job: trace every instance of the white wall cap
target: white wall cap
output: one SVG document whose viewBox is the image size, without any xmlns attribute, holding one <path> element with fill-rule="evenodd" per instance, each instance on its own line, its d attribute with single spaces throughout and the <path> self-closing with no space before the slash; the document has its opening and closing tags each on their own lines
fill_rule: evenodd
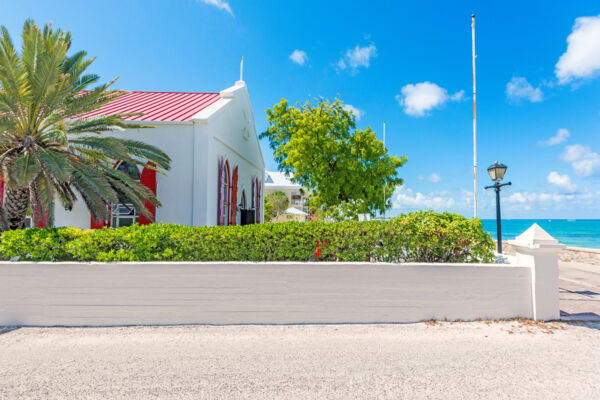
<svg viewBox="0 0 600 400">
<path fill-rule="evenodd" d="M 535 223 L 520 235 L 513 240 L 509 240 L 508 243 L 514 246 L 517 246 L 533 248 L 564 248 L 566 245 L 559 244 L 558 240 L 554 238 L 543 229 L 536 223 Z"/>
</svg>

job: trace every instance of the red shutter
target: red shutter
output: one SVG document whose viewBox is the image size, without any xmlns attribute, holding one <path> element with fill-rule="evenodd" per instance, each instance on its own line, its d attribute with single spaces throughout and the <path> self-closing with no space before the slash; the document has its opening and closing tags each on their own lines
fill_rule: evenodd
<svg viewBox="0 0 600 400">
<path fill-rule="evenodd" d="M 150 167 L 145 167 L 142 171 L 140 178 L 140 183 L 145 186 L 156 196 L 157 183 L 157 179 L 156 172 L 152 167 L 156 167 L 156 163 L 149 162 L 146 164 Z M 147 217 L 140 213 L 139 216 L 139 225 L 147 225 L 155 221 L 156 217 L 156 206 L 148 200 L 144 202 L 145 209 L 146 208 L 152 216 L 152 219 L 147 218 Z"/>
<path fill-rule="evenodd" d="M 218 163 L 218 201 L 217 208 L 218 206 L 217 223 L 219 225 L 223 225 L 224 217 L 223 219 L 224 199 L 224 179 L 225 167 L 223 157 L 221 157 Z"/>
<path fill-rule="evenodd" d="M 231 183 L 231 202 L 230 206 L 231 212 L 230 225 L 236 225 L 237 209 L 237 191 L 238 171 L 238 167 L 236 166 L 233 171 Z"/>
<path fill-rule="evenodd" d="M 102 229 L 102 228 L 110 226 L 108 221 L 102 221 L 96 220 L 92 215 L 91 217 L 90 228 L 93 229 Z M 110 214 L 109 212 L 108 220 L 110 220 Z"/>
</svg>

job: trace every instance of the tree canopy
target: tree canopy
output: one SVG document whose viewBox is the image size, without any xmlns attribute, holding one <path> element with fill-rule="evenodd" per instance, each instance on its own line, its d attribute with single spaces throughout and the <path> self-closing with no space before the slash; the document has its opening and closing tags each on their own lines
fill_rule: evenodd
<svg viewBox="0 0 600 400">
<path fill-rule="evenodd" d="M 320 98 L 314 105 L 311 101 L 291 107 L 284 98 L 271 109 L 266 109 L 268 128 L 260 137 L 268 139 L 276 161 L 280 170 L 295 175 L 293 180 L 309 190 L 315 202 L 326 209 L 347 202 L 360 201 L 360 213 L 368 213 L 374 215 L 377 211 L 382 212 L 391 206 L 390 200 L 395 187 L 402 184 L 403 180 L 398 175 L 398 170 L 407 160 L 405 156 L 388 155 L 387 150 L 369 126 L 364 130 L 356 129 L 355 117 L 351 111 L 345 109 L 342 101 L 337 99 L 333 102 Z"/>
</svg>

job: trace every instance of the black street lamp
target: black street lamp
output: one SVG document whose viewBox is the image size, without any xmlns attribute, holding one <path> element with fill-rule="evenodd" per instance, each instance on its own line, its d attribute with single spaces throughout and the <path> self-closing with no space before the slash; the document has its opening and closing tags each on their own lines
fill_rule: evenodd
<svg viewBox="0 0 600 400">
<path fill-rule="evenodd" d="M 494 185 L 486 186 L 485 189 L 494 188 L 496 193 L 496 207 L 497 229 L 497 247 L 498 253 L 502 254 L 502 246 L 501 223 L 500 198 L 500 188 L 504 186 L 511 185 L 511 182 L 501 184 L 500 182 L 504 177 L 507 167 L 503 164 L 496 162 L 490 166 L 487 170 L 489 174 L 491 179 L 495 182 Z"/>
</svg>

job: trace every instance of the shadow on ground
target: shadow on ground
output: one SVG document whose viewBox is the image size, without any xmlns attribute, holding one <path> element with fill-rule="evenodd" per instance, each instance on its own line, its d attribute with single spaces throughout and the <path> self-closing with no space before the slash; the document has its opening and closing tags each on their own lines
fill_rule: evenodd
<svg viewBox="0 0 600 400">
<path fill-rule="evenodd" d="M 600 322 L 593 322 L 582 320 L 584 321 L 566 321 L 568 325 L 572 326 L 585 327 L 590 329 L 599 330 L 600 332 Z"/>
<path fill-rule="evenodd" d="M 11 332 L 20 328 L 21 327 L 15 326 L 4 327 L 0 326 L 0 335 L 5 334 Z"/>
</svg>

